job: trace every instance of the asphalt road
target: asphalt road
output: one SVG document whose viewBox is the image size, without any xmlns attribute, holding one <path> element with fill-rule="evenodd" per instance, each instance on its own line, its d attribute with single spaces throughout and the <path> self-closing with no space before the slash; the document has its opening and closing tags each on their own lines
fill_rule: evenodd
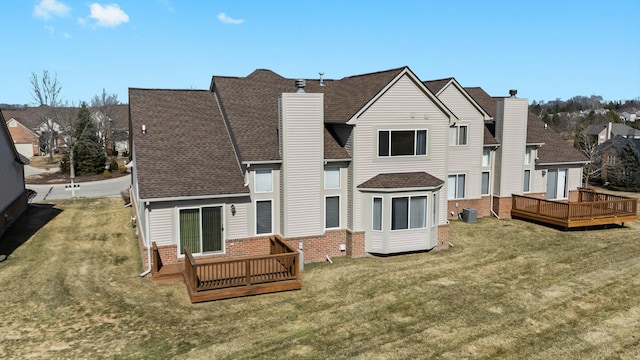
<svg viewBox="0 0 640 360">
<path fill-rule="evenodd" d="M 111 179 L 89 182 L 78 183 L 79 187 L 75 188 L 75 192 L 65 188 L 70 184 L 45 184 L 41 185 L 31 184 L 26 184 L 26 188 L 37 191 L 37 195 L 31 202 L 36 202 L 50 200 L 70 199 L 75 194 L 76 198 L 87 197 L 85 198 L 112 196 L 120 196 L 120 192 L 129 188 L 131 183 L 131 175 Z"/>
</svg>

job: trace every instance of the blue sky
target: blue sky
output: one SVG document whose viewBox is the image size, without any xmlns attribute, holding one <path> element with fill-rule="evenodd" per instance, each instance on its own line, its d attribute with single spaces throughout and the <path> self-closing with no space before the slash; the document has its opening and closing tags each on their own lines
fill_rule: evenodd
<svg viewBox="0 0 640 360">
<path fill-rule="evenodd" d="M 3 28 L 0 34 L 3 51 L 0 62 L 0 103 L 33 104 L 29 79 L 32 72 L 41 75 L 44 69 L 56 74 L 62 86 L 61 96 L 70 102 L 87 101 L 104 90 L 117 94 L 120 102 L 128 102 L 128 87 L 208 89 L 212 75 L 246 76 L 257 68 L 268 68 L 288 78 L 317 78 L 321 70 L 330 80 L 408 65 L 422 81 L 454 76 L 464 86 L 481 86 L 493 96 L 508 95 L 508 89 L 518 89 L 518 96 L 536 100 L 568 99 L 577 95 L 601 95 L 606 100 L 634 99 L 640 96 L 640 1 L 429 1 L 333 1 L 261 1 L 111 0 L 104 2 L 65 0 L 1 1 L 0 11 L 3 15 Z"/>
</svg>

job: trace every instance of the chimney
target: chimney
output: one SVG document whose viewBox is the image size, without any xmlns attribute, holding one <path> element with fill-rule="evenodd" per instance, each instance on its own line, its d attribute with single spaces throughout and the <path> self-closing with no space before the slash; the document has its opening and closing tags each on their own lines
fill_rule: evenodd
<svg viewBox="0 0 640 360">
<path fill-rule="evenodd" d="M 324 82 L 323 78 L 324 72 L 319 72 L 319 86 L 323 87 L 324 86 Z"/>
<path fill-rule="evenodd" d="M 612 123 L 610 122 L 608 122 L 606 131 L 607 131 L 606 135 L 606 139 L 604 140 L 608 140 L 612 138 Z"/>
<path fill-rule="evenodd" d="M 305 92 L 304 89 L 306 85 L 306 81 L 303 79 L 299 79 L 295 81 L 295 85 L 297 89 L 296 93 L 303 93 Z"/>
</svg>

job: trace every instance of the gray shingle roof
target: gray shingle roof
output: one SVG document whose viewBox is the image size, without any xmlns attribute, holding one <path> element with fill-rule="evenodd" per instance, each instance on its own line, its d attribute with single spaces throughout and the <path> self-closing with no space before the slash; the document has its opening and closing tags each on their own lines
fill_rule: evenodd
<svg viewBox="0 0 640 360">
<path fill-rule="evenodd" d="M 452 77 L 447 78 L 434 80 L 424 81 L 423 84 L 434 94 L 438 93 L 441 89 L 453 79 L 453 77 Z"/>
<path fill-rule="evenodd" d="M 287 79 L 269 70 L 258 69 L 246 77 L 236 77 L 214 76 L 212 80 L 212 89 L 216 90 L 239 147 L 243 161 L 267 161 L 280 160 L 278 141 L 278 95 L 284 92 L 296 92 L 295 79 Z M 324 112 L 325 122 L 345 123 L 371 100 L 406 67 L 385 71 L 348 77 L 338 80 L 324 80 L 324 86 L 320 86 L 318 79 L 306 80 L 305 93 L 324 93 Z M 325 144 L 325 148 L 334 148 L 334 144 Z"/>
<path fill-rule="evenodd" d="M 129 89 L 130 118 L 135 155 L 135 165 L 138 176 L 140 198 L 145 199 L 180 197 L 204 197 L 213 195 L 236 194 L 248 194 L 249 190 L 244 185 L 244 180 L 230 138 L 216 102 L 214 94 L 208 91 L 198 90 L 177 90 Z M 141 132 L 142 124 L 146 126 L 146 135 Z"/>
<path fill-rule="evenodd" d="M 444 184 L 444 181 L 426 172 L 412 172 L 408 173 L 391 173 L 379 174 L 359 185 L 357 187 L 361 189 L 396 189 L 419 188 L 433 188 Z"/>
</svg>

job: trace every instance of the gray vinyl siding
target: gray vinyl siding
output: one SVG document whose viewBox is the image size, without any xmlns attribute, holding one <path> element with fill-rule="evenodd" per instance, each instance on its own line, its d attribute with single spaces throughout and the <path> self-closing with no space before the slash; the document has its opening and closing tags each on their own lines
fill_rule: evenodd
<svg viewBox="0 0 640 360">
<path fill-rule="evenodd" d="M 174 244 L 173 219 L 173 208 L 169 207 L 150 207 L 148 215 L 149 217 L 149 234 L 152 241 L 157 243 L 158 246 L 165 246 Z"/>
<path fill-rule="evenodd" d="M 498 149 L 496 158 L 495 185 L 494 191 L 497 196 L 509 196 L 512 194 L 522 194 L 523 186 L 524 162 L 526 139 L 526 133 L 528 104 L 527 99 L 513 98 L 499 98 L 498 102 L 496 118 L 496 136 L 499 140 L 501 145 Z"/>
<path fill-rule="evenodd" d="M 439 99 L 460 119 L 456 125 L 467 125 L 467 145 L 449 145 L 448 165 L 449 163 L 448 174 L 464 173 L 466 176 L 465 183 L 466 187 L 465 198 L 470 199 L 481 198 L 481 190 L 482 156 L 484 137 L 484 117 L 479 111 L 460 91 L 457 87 L 451 84 L 439 94 Z"/>
<path fill-rule="evenodd" d="M 405 75 L 394 84 L 365 112 L 357 119 L 357 123 L 354 129 L 354 144 L 353 163 L 355 167 L 353 185 L 355 187 L 381 173 L 425 171 L 446 182 L 447 170 L 447 158 L 448 128 L 449 120 L 427 95 L 418 88 L 416 84 Z M 382 158 L 377 157 L 378 129 L 427 129 L 427 156 L 394 157 Z M 361 196 L 354 196 L 354 231 L 360 231 L 365 230 L 362 221 L 363 208 Z M 440 198 L 440 209 L 445 209 L 446 196 Z M 446 216 L 442 214 L 440 221 L 445 221 Z"/>
<path fill-rule="evenodd" d="M 283 93 L 281 97 L 282 135 L 282 156 L 283 162 L 281 179 L 284 191 L 282 205 L 284 225 L 281 231 L 283 236 L 288 237 L 309 236 L 322 234 L 324 230 L 323 166 L 324 162 L 324 129 L 323 94 L 313 93 Z"/>
<path fill-rule="evenodd" d="M 278 164 L 266 164 L 264 165 L 255 165 L 251 166 L 245 178 L 249 186 L 251 197 L 253 205 L 247 207 L 247 212 L 246 233 L 250 236 L 256 236 L 256 217 L 255 202 L 262 200 L 272 200 L 272 229 L 274 234 L 280 233 L 284 218 L 282 213 L 281 202 L 282 185 L 281 184 L 281 172 Z M 271 169 L 272 173 L 272 192 L 256 192 L 255 175 L 257 169 Z"/>
<path fill-rule="evenodd" d="M 0 174 L 2 174 L 2 184 L 0 187 L 0 212 L 4 210 L 23 194 L 25 190 L 23 166 L 15 161 L 15 155 L 12 147 L 13 145 L 7 131 L 6 138 L 0 131 Z M 2 123 L 0 126 L 5 126 Z"/>
</svg>

